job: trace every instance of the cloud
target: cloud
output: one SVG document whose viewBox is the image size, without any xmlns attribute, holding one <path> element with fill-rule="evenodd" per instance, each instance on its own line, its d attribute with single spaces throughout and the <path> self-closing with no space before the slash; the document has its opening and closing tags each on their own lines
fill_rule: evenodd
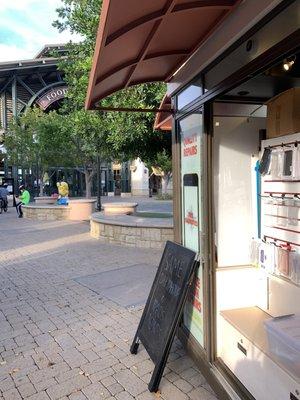
<svg viewBox="0 0 300 400">
<path fill-rule="evenodd" d="M 56 9 L 61 6 L 61 0 L 0 0 L 1 19 L 0 32 L 0 61 L 10 61 L 26 59 L 32 59 L 45 44 L 52 44 L 65 43 L 71 40 L 76 41 L 80 39 L 78 35 L 73 35 L 69 32 L 65 32 L 59 33 L 56 28 L 52 27 L 52 22 L 57 18 Z"/>
</svg>

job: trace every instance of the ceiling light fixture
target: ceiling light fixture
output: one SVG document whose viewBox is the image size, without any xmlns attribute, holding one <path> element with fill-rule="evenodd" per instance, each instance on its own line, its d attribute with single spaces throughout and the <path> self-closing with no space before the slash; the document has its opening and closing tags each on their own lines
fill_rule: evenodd
<svg viewBox="0 0 300 400">
<path fill-rule="evenodd" d="M 285 59 L 283 63 L 283 68 L 285 71 L 289 71 L 293 66 L 295 64 L 296 58 L 296 57 L 289 59 Z"/>
</svg>

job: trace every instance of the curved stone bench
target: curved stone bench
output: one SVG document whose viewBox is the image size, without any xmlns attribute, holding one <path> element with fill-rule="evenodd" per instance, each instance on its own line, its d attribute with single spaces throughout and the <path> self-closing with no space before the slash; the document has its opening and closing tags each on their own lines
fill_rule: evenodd
<svg viewBox="0 0 300 400">
<path fill-rule="evenodd" d="M 133 247 L 163 249 L 167 240 L 174 241 L 173 222 L 173 218 L 149 218 L 126 215 L 104 215 L 104 213 L 96 213 L 91 215 L 90 226 L 90 233 L 92 237 L 99 239 L 103 242 Z"/>
<path fill-rule="evenodd" d="M 44 220 L 50 221 L 65 220 L 69 219 L 70 210 L 68 206 L 37 204 L 30 204 L 22 206 L 24 218 L 36 220 Z"/>
<path fill-rule="evenodd" d="M 38 197 L 34 197 L 35 204 L 54 204 L 52 205 L 56 204 L 57 198 L 48 196 L 42 196 Z"/>
<path fill-rule="evenodd" d="M 96 200 L 88 199 L 71 199 L 68 206 L 53 204 L 39 204 L 35 203 L 22 206 L 23 213 L 25 218 L 37 220 L 47 220 L 51 221 L 60 220 L 65 220 L 80 221 L 89 220 L 92 214 L 95 210 L 95 206 Z"/>
<path fill-rule="evenodd" d="M 102 206 L 105 215 L 129 215 L 134 214 L 138 205 L 138 203 L 128 202 L 117 202 L 115 203 L 106 203 Z"/>
</svg>

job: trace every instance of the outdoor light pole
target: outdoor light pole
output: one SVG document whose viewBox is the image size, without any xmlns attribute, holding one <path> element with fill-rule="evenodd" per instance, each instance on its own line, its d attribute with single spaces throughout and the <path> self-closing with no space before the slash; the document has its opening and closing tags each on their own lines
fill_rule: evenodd
<svg viewBox="0 0 300 400">
<path fill-rule="evenodd" d="M 101 165 L 100 156 L 98 152 L 97 157 L 97 206 L 96 204 L 97 211 L 101 211 L 101 188 L 102 184 L 101 179 Z"/>
</svg>

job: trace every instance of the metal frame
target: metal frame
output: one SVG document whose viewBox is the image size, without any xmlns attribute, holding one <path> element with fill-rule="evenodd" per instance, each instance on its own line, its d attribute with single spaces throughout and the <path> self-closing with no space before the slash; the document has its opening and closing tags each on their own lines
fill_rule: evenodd
<svg viewBox="0 0 300 400">
<path fill-rule="evenodd" d="M 182 93 L 186 88 L 194 82 L 200 79 L 202 82 L 202 96 L 194 100 L 181 109 L 179 113 L 187 113 L 192 109 L 196 107 L 197 102 L 199 102 L 199 99 L 203 99 L 202 103 L 209 100 L 203 95 L 207 96 L 215 90 L 215 87 L 204 94 L 205 84 L 205 74 L 210 70 L 216 66 L 217 64 L 228 56 L 241 45 L 249 39 L 263 27 L 285 9 L 297 0 L 284 0 L 249 30 L 227 49 L 215 59 L 188 83 L 182 87 L 176 90 L 172 95 L 172 97 L 176 97 Z M 228 76 L 224 81 L 220 82 L 216 87 L 229 85 L 225 81 L 230 78 Z M 231 75 L 234 79 L 238 71 Z M 213 94 L 212 98 L 218 95 L 217 94 Z M 246 76 L 246 80 L 250 77 Z M 260 57 L 264 56 L 263 53 Z M 299 44 L 299 38 L 298 41 Z"/>
<path fill-rule="evenodd" d="M 56 75 L 58 81 L 54 82 L 48 80 L 47 75 L 57 72 L 57 66 L 58 60 L 51 60 L 51 62 L 56 62 L 55 66 L 48 63 L 41 63 L 41 59 L 36 59 L 29 62 L 20 62 L 17 67 L 14 63 L 0 63 L 0 77 L 3 83 L 1 84 L 0 93 L 3 110 L 0 117 L 0 128 L 6 129 L 8 125 L 9 120 L 12 116 L 16 117 L 27 108 L 32 106 L 37 98 L 46 91 L 56 86 L 62 85 L 63 81 L 60 75 Z M 31 86 L 31 84 L 27 83 L 27 79 L 32 77 L 36 78 L 35 86 Z M 11 109 L 8 107 L 8 102 L 11 98 Z"/>
<path fill-rule="evenodd" d="M 173 125 L 175 129 L 173 135 L 173 141 L 178 137 L 178 121 L 191 113 L 203 105 L 204 107 L 205 130 L 207 135 L 207 146 L 206 148 L 207 160 L 205 176 L 207 195 L 205 201 L 207 208 L 207 232 L 208 242 L 207 255 L 208 257 L 206 261 L 208 266 L 206 278 L 207 283 L 204 295 L 207 299 L 210 316 L 205 324 L 207 329 L 214 334 L 209 335 L 209 343 L 205 353 L 186 329 L 181 325 L 179 329 L 178 334 L 181 340 L 186 346 L 191 355 L 207 379 L 215 389 L 220 398 L 225 399 L 229 398 L 220 382 L 212 371 L 212 366 L 215 366 L 233 387 L 243 400 L 253 400 L 253 397 L 247 390 L 220 360 L 216 359 L 216 271 L 214 257 L 213 210 L 213 169 L 212 146 L 213 125 L 212 114 L 212 103 L 221 95 L 245 82 L 282 59 L 300 50 L 300 29 L 288 37 L 277 44 L 245 66 L 221 82 L 214 88 L 201 96 L 176 113 Z M 289 0 L 272 12 L 259 23 L 249 32 L 243 36 L 244 40 L 260 28 L 286 7 L 294 1 Z M 174 188 L 174 198 L 181 198 L 181 188 L 176 185 Z M 179 93 L 194 81 L 194 78 L 189 84 L 176 93 L 175 102 Z M 240 45 L 240 41 L 231 46 L 231 51 Z M 176 162 L 177 168 L 180 172 L 179 163 L 180 158 L 176 157 Z M 175 237 L 182 239 L 181 233 L 175 231 Z M 200 79 L 198 75 L 195 79 Z"/>
</svg>

